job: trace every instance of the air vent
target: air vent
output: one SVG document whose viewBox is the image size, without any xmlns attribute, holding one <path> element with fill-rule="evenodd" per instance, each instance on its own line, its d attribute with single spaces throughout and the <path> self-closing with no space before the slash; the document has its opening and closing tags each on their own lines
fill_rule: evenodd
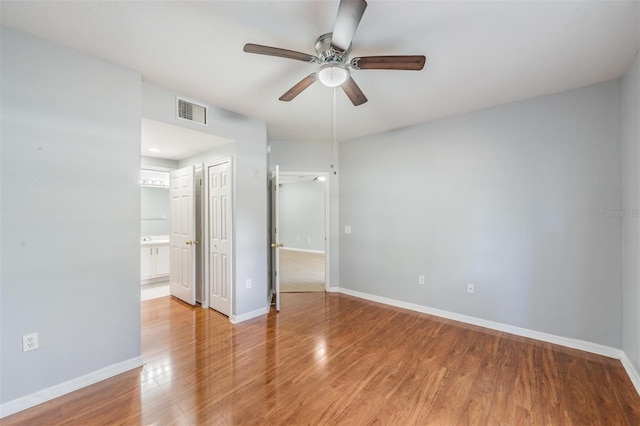
<svg viewBox="0 0 640 426">
<path fill-rule="evenodd" d="M 177 108 L 178 116 L 179 118 L 200 124 L 207 125 L 207 108 L 203 106 L 192 103 L 183 99 L 178 99 Z"/>
</svg>

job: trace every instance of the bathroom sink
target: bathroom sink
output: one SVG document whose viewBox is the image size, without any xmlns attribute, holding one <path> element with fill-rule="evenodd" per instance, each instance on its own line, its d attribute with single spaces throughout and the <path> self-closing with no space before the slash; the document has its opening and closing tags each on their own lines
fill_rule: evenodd
<svg viewBox="0 0 640 426">
<path fill-rule="evenodd" d="M 141 245 L 143 246 L 164 245 L 168 245 L 170 241 L 169 236 L 167 235 L 163 235 L 159 236 L 145 236 L 141 238 Z"/>
</svg>

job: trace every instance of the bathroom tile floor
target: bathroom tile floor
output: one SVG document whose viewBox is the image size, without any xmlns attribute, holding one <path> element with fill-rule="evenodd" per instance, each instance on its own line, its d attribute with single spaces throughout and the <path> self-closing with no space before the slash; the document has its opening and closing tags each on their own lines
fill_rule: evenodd
<svg viewBox="0 0 640 426">
<path fill-rule="evenodd" d="M 158 298 L 168 296 L 170 295 L 169 285 L 169 281 L 165 281 L 159 283 L 149 284 L 141 286 L 141 301 L 144 301 Z"/>
</svg>

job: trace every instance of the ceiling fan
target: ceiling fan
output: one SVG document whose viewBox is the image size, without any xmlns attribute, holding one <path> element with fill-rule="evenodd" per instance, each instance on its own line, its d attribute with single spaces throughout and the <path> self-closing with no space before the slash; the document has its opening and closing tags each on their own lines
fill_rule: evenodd
<svg viewBox="0 0 640 426">
<path fill-rule="evenodd" d="M 356 57 L 348 60 L 353 37 L 366 8 L 367 4 L 365 0 L 341 0 L 338 10 L 333 32 L 320 35 L 315 44 L 316 56 L 300 52 L 279 48 L 248 43 L 244 47 L 243 52 L 281 57 L 320 65 L 319 69 L 300 81 L 279 98 L 282 101 L 290 101 L 319 79 L 327 87 L 335 87 L 340 86 L 351 101 L 355 107 L 364 103 L 368 100 L 350 75 L 350 69 L 359 70 L 377 69 L 382 70 L 411 70 L 418 71 L 423 69 L 426 59 L 424 55 L 376 56 Z"/>
</svg>

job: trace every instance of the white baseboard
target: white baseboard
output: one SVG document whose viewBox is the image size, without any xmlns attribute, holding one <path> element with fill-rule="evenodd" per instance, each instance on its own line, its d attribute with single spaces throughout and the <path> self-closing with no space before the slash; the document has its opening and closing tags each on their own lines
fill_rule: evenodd
<svg viewBox="0 0 640 426">
<path fill-rule="evenodd" d="M 490 329 L 560 345 L 567 347 L 601 355 L 620 360 L 626 356 L 622 350 L 615 348 L 581 340 L 563 337 L 528 329 L 469 316 L 420 305 L 365 293 L 340 287 L 337 292 L 380 303 L 428 314 Z"/>
<path fill-rule="evenodd" d="M 235 324 L 246 321 L 259 316 L 267 314 L 269 311 L 269 306 L 264 306 L 266 307 L 243 314 L 239 315 L 233 315 L 229 318 L 231 323 Z"/>
<path fill-rule="evenodd" d="M 18 412 L 35 406 L 90 385 L 144 365 L 143 357 L 136 357 L 125 361 L 111 365 L 101 369 L 51 387 L 30 394 L 5 403 L 0 406 L 0 419 Z"/>
<path fill-rule="evenodd" d="M 326 290 L 327 292 L 332 293 L 341 292 L 341 288 L 339 287 L 328 287 Z M 345 294 L 347 294 L 346 292 Z"/>
<path fill-rule="evenodd" d="M 281 250 L 295 251 L 300 252 L 312 253 L 321 254 L 325 254 L 325 251 L 321 250 L 314 250 L 298 248 L 288 247 L 282 247 Z"/>
<path fill-rule="evenodd" d="M 640 376 L 633 366 L 631 362 L 624 352 L 623 355 L 620 360 L 621 360 L 622 364 L 625 369 L 635 388 L 639 395 L 640 393 Z"/>
<path fill-rule="evenodd" d="M 143 287 L 147 285 L 157 284 L 158 283 L 169 282 L 169 275 L 165 275 L 165 276 L 154 277 L 154 278 L 141 279 L 141 286 Z"/>
</svg>

